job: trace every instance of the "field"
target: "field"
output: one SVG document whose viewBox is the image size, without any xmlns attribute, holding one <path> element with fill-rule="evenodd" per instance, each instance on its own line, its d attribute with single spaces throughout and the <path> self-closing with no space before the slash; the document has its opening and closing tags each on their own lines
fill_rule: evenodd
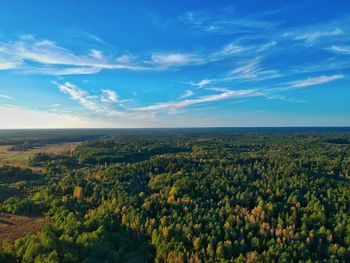
<svg viewBox="0 0 350 263">
<path fill-rule="evenodd" d="M 29 217 L 7 214 L 0 214 L 0 249 L 5 241 L 12 243 L 17 239 L 28 234 L 36 233 L 36 232 L 40 231 L 45 224 L 49 223 L 49 220 L 43 217 Z"/>
<path fill-rule="evenodd" d="M 67 154 L 73 151 L 79 144 L 79 142 L 72 142 L 66 143 L 49 144 L 45 146 L 22 151 L 10 151 L 11 145 L 0 145 L 0 167 L 5 165 L 10 166 L 24 168 L 22 169 L 30 168 L 34 173 L 43 174 L 43 167 L 37 166 L 33 167 L 28 165 L 28 161 L 30 157 L 37 153 L 46 153 L 52 156 Z M 7 240 L 11 243 L 15 240 L 28 234 L 36 233 L 41 230 L 44 225 L 50 221 L 46 218 L 41 216 L 23 216 L 0 213 L 0 249 L 2 246 L 4 241 Z M 8 184 L 6 189 L 0 188 L 0 202 L 7 197 L 13 196 L 21 198 L 24 198 L 32 194 L 36 188 L 30 186 L 20 187 L 17 185 L 23 184 L 23 180 L 13 179 L 15 180 L 10 180 L 11 184 Z M 44 184 L 42 176 L 38 176 L 36 179 L 36 184 Z"/>
<path fill-rule="evenodd" d="M 55 155 L 66 154 L 73 151 L 79 144 L 79 142 L 71 142 L 68 143 L 49 144 L 45 146 L 41 147 L 36 147 L 32 149 L 21 151 L 12 151 L 9 149 L 13 146 L 9 145 L 0 145 L 0 167 L 4 165 L 14 166 L 24 168 L 29 168 L 36 172 L 42 172 L 42 167 L 36 167 L 28 166 L 28 161 L 31 156 L 36 153 L 46 153 L 51 155 Z"/>
</svg>

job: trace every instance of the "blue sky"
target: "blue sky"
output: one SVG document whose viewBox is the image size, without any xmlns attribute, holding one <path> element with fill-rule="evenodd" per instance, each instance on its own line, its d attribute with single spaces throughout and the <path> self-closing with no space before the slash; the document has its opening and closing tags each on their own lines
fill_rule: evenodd
<svg viewBox="0 0 350 263">
<path fill-rule="evenodd" d="M 157 127 L 232 126 L 350 126 L 350 121 L 350 5 L 348 0 L 282 1 L 165 1 L 33 1 L 1 0 L 0 8 L 0 128 Z"/>
</svg>

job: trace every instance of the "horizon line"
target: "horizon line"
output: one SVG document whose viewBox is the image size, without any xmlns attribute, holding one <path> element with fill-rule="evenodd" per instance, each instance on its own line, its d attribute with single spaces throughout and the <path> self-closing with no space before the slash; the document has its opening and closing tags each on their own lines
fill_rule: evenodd
<svg viewBox="0 0 350 263">
<path fill-rule="evenodd" d="M 221 129 L 243 129 L 252 129 L 277 128 L 350 128 L 350 125 L 339 126 L 329 125 L 330 126 L 324 125 L 326 126 L 195 126 L 185 127 L 181 126 L 177 127 L 125 127 L 117 127 L 113 128 L 109 127 L 101 127 L 95 128 L 91 127 L 71 128 L 64 128 L 66 127 L 58 128 L 0 128 L 0 131 L 13 130 L 124 130 L 131 129 L 135 130 L 150 129 Z"/>
</svg>

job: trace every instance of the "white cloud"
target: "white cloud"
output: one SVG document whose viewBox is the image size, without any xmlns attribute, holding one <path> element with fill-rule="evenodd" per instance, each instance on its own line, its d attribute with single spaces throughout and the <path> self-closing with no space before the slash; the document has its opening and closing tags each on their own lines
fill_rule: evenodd
<svg viewBox="0 0 350 263">
<path fill-rule="evenodd" d="M 124 107 L 121 103 L 127 100 L 119 100 L 118 95 L 115 91 L 109 90 L 101 90 L 101 96 L 92 96 L 86 91 L 68 82 L 61 84 L 55 83 L 61 92 L 69 95 L 71 99 L 78 101 L 84 107 L 94 112 L 108 116 L 120 116 L 132 119 L 154 117 L 147 115 L 147 112 L 152 113 L 163 112 L 174 113 L 181 109 L 194 105 L 219 101 L 228 99 L 258 96 L 265 97 L 269 99 L 277 99 L 288 102 L 304 102 L 303 100 L 293 99 L 287 97 L 283 95 L 278 94 L 284 92 L 294 89 L 317 85 L 343 78 L 343 75 L 334 75 L 332 76 L 322 76 L 295 81 L 288 83 L 285 87 L 269 89 L 253 89 L 233 90 L 219 87 L 205 88 L 205 90 L 217 93 L 196 97 L 192 90 L 186 90 L 185 93 L 176 100 L 158 103 L 147 106 L 139 107 Z M 236 69 L 236 73 L 248 74 L 255 69 L 253 62 L 252 64 Z M 122 106 L 119 111 L 112 107 L 111 108 L 111 103 L 116 103 L 120 106 Z"/>
<path fill-rule="evenodd" d="M 232 71 L 233 74 L 239 74 L 248 75 L 248 76 L 252 74 L 252 72 L 256 71 L 256 69 L 258 65 L 259 61 L 256 59 L 254 59 L 247 64 L 243 66 L 237 68 L 233 70 Z"/>
<path fill-rule="evenodd" d="M 242 79 L 255 81 L 274 78 L 279 77 L 282 75 L 275 70 L 265 69 L 264 69 L 259 66 L 261 58 L 256 58 L 249 61 L 245 64 L 241 66 L 236 68 L 229 72 L 229 77 L 224 80 L 227 80 Z"/>
<path fill-rule="evenodd" d="M 106 104 L 106 102 L 118 102 L 118 97 L 116 92 L 109 90 L 102 90 L 102 96 L 94 96 L 89 94 L 89 92 L 69 82 L 65 82 L 64 84 L 60 84 L 56 82 L 53 82 L 58 88 L 62 93 L 69 95 L 71 99 L 79 102 L 82 106 L 91 111 L 98 114 L 102 114 L 108 116 L 121 116 L 126 115 L 125 112 L 118 110 L 110 104 Z M 121 105 L 116 105 L 119 106 Z"/>
<path fill-rule="evenodd" d="M 197 83 L 193 83 L 192 81 L 191 85 L 201 88 L 203 88 L 203 87 L 208 85 L 213 81 L 209 79 L 204 79 L 200 81 Z"/>
<path fill-rule="evenodd" d="M 242 33 L 248 33 L 257 32 L 262 30 L 266 31 L 275 27 L 279 24 L 277 23 L 272 23 L 258 19 L 256 18 L 262 14 L 257 14 L 250 16 L 240 16 L 240 17 L 233 13 L 229 8 L 225 10 L 217 10 L 213 13 L 214 12 L 208 12 L 204 10 L 197 10 L 189 11 L 180 16 L 179 15 L 179 20 L 190 26 L 194 29 L 209 33 L 223 34 Z"/>
<path fill-rule="evenodd" d="M 256 90 L 232 90 L 222 89 L 220 90 L 224 90 L 219 94 L 203 96 L 196 98 L 190 99 L 186 99 L 179 101 L 171 101 L 163 103 L 160 103 L 144 107 L 136 108 L 132 110 L 141 111 L 159 111 L 163 110 L 172 112 L 173 111 L 183 108 L 191 106 L 196 104 L 200 104 L 209 102 L 213 102 L 231 98 L 249 96 L 249 95 L 253 95 Z"/>
<path fill-rule="evenodd" d="M 301 88 L 311 86 L 318 85 L 326 83 L 343 78 L 345 76 L 341 75 L 334 75 L 330 76 L 320 76 L 311 78 L 307 78 L 307 79 L 290 82 L 288 88 Z"/>
<path fill-rule="evenodd" d="M 0 70 L 14 69 L 18 67 L 21 63 L 17 61 L 1 61 L 1 56 L 0 58 Z"/>
<path fill-rule="evenodd" d="M 62 68 L 34 67 L 29 67 L 24 69 L 23 68 L 23 72 L 29 74 L 33 74 L 33 73 L 37 74 L 50 75 L 56 75 L 60 76 L 67 75 L 87 75 L 99 73 L 102 69 L 103 68 L 91 67 L 72 67 Z"/>
<path fill-rule="evenodd" d="M 126 64 L 122 61 L 116 61 L 114 62 L 105 58 L 102 51 L 93 49 L 86 55 L 79 55 L 75 54 L 69 50 L 59 46 L 55 42 L 48 40 L 37 40 L 33 37 L 21 37 L 18 41 L 10 42 L 0 42 L 0 69 L 21 69 L 31 73 L 50 74 L 57 75 L 80 74 L 93 74 L 98 72 L 103 69 L 116 69 L 139 70 L 145 70 L 150 68 L 148 67 L 138 65 Z"/>
<path fill-rule="evenodd" d="M 109 90 L 102 90 L 102 92 L 101 101 L 106 102 L 117 102 L 118 100 L 118 95 L 115 91 Z"/>
<path fill-rule="evenodd" d="M 58 87 L 61 92 L 70 96 L 70 98 L 77 101 L 86 108 L 94 111 L 98 111 L 100 106 L 96 104 L 96 96 L 90 96 L 88 92 L 84 90 L 79 88 L 73 84 L 69 82 L 65 82 L 67 83 L 61 84 L 55 83 Z"/>
<path fill-rule="evenodd" d="M 317 85 L 343 78 L 343 75 L 335 75 L 331 76 L 322 76 L 295 81 L 286 84 L 286 86 L 280 88 L 258 89 L 253 89 L 233 90 L 220 87 L 204 88 L 204 90 L 217 93 L 195 97 L 193 90 L 186 90 L 185 93 L 176 100 L 158 103 L 146 106 L 136 107 L 126 107 L 121 103 L 128 100 L 119 100 L 118 95 L 115 91 L 105 89 L 101 91 L 101 96 L 92 96 L 86 91 L 68 82 L 61 84 L 55 83 L 61 92 L 69 95 L 71 99 L 78 101 L 84 107 L 95 113 L 110 117 L 121 117 L 130 120 L 141 120 L 145 121 L 150 118 L 155 121 L 155 114 L 160 112 L 175 113 L 182 109 L 195 105 L 214 102 L 223 100 L 257 96 L 264 97 L 268 99 L 277 99 L 283 101 L 296 103 L 301 103 L 306 101 L 296 99 L 292 99 L 278 94 L 294 89 Z M 255 64 L 253 63 L 236 69 L 236 73 L 248 74 L 255 69 Z M 118 110 L 112 105 L 116 104 L 119 108 Z M 204 81 L 203 83 L 208 83 L 208 81 Z"/>
<path fill-rule="evenodd" d="M 223 60 L 229 58 L 233 56 L 237 56 L 242 54 L 243 53 L 244 55 L 244 51 L 248 51 L 250 49 L 247 47 L 243 47 L 234 43 L 229 43 L 223 47 L 218 51 L 215 52 L 210 55 L 209 56 L 207 60 L 210 62 L 213 61 L 218 61 Z"/>
<path fill-rule="evenodd" d="M 329 50 L 337 53 L 346 54 L 350 54 L 350 46 L 342 46 L 332 45 L 331 47 L 327 48 Z"/>
<path fill-rule="evenodd" d="M 116 62 L 121 63 L 119 64 L 130 65 L 132 61 L 132 60 L 131 56 L 127 55 L 123 55 L 121 56 L 120 56 L 116 58 Z"/>
<path fill-rule="evenodd" d="M 53 42 L 48 40 L 34 41 L 26 41 L 22 40 L 12 43 L 5 43 L 5 51 L 8 55 L 12 53 L 12 55 L 22 60 L 26 60 L 40 63 L 48 65 L 79 65 L 86 64 L 83 59 L 72 54 L 68 50 L 58 46 Z"/>
<path fill-rule="evenodd" d="M 174 67 L 178 67 L 190 65 L 201 65 L 213 62 L 222 61 L 235 56 L 240 57 L 250 55 L 255 55 L 259 52 L 263 51 L 274 45 L 274 44 L 270 42 L 262 45 L 248 45 L 244 47 L 235 43 L 230 43 L 224 46 L 217 51 L 213 52 L 182 53 L 158 53 L 152 54 L 151 59 L 151 64 L 160 69 L 164 69 Z"/>
<path fill-rule="evenodd" d="M 338 28 L 332 31 L 320 31 L 305 33 L 298 35 L 293 38 L 296 40 L 303 40 L 309 44 L 321 38 L 328 37 L 330 37 L 340 35 L 344 33 L 341 29 Z"/>
<path fill-rule="evenodd" d="M 165 54 L 153 54 L 151 57 L 152 61 L 155 65 L 163 68 L 172 67 L 182 66 L 192 64 L 199 64 L 203 63 L 203 59 L 198 56 L 192 54 L 178 53 L 167 53 Z"/>
<path fill-rule="evenodd" d="M 97 50 L 93 49 L 90 51 L 90 56 L 99 60 L 103 60 L 104 58 L 103 52 L 101 50 Z"/>
<path fill-rule="evenodd" d="M 4 43 L 0 42 L 0 70 L 14 69 L 21 65 L 22 61 L 22 59 L 17 57 L 12 54 L 8 52 L 8 48 L 7 47 Z"/>
<path fill-rule="evenodd" d="M 9 100 L 13 100 L 13 97 L 7 95 L 1 94 L 0 93 L 0 98 L 6 99 Z"/>
<path fill-rule="evenodd" d="M 267 95 L 262 95 L 266 98 L 272 100 L 279 100 L 287 102 L 296 103 L 304 103 L 307 101 L 298 99 L 290 98 L 284 95 L 274 94 L 268 95 L 270 94 L 265 94 Z"/>
<path fill-rule="evenodd" d="M 194 92 L 193 91 L 188 89 L 189 90 L 186 90 L 184 94 L 179 97 L 179 99 L 182 99 L 190 97 L 194 95 Z"/>
<path fill-rule="evenodd" d="M 226 59 L 235 55 L 240 54 L 247 49 L 234 43 L 229 43 L 216 52 L 209 52 L 200 54 L 192 53 L 156 53 L 151 56 L 152 63 L 156 66 L 163 68 L 177 67 L 189 65 L 200 65 L 222 60 Z"/>
<path fill-rule="evenodd" d="M 216 55 L 221 56 L 229 56 L 243 52 L 245 50 L 244 48 L 240 46 L 235 44 L 236 43 L 231 43 L 227 45 L 226 45 L 222 50 L 217 53 L 216 54 Z"/>
<path fill-rule="evenodd" d="M 77 53 L 70 50 L 59 45 L 55 42 L 47 39 L 41 40 L 37 40 L 33 35 L 19 37 L 18 41 L 0 42 L 0 70 L 19 70 L 24 73 L 37 74 L 61 75 L 95 74 L 105 69 L 115 70 L 120 69 L 140 71 L 138 70 L 162 70 L 174 67 L 180 67 L 194 65 L 200 65 L 227 59 L 233 56 L 242 55 L 251 55 L 264 50 L 271 46 L 271 43 L 260 45 L 240 45 L 233 42 L 226 45 L 217 51 L 197 51 L 192 53 L 176 52 L 155 52 L 147 56 L 138 57 L 133 55 L 121 55 L 116 58 L 108 57 L 104 54 L 112 54 L 111 50 L 104 51 L 97 49 L 90 49 L 86 52 L 81 52 Z"/>
<path fill-rule="evenodd" d="M 343 75 L 334 75 L 330 76 L 320 76 L 316 77 L 308 78 L 301 80 L 294 81 L 287 83 L 283 86 L 278 88 L 267 88 L 261 89 L 255 92 L 254 96 L 260 96 L 264 97 L 268 99 L 277 99 L 283 101 L 297 103 L 305 103 L 305 100 L 290 98 L 284 95 L 280 95 L 280 93 L 286 92 L 297 89 L 324 84 L 333 81 L 340 79 L 344 77 Z"/>
</svg>

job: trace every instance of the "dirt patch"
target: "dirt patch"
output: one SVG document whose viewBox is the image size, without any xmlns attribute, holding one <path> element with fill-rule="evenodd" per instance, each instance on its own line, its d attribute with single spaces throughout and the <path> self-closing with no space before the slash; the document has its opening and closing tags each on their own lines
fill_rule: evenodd
<svg viewBox="0 0 350 263">
<path fill-rule="evenodd" d="M 42 227 L 50 222 L 49 219 L 42 217 L 30 217 L 20 216 L 8 214 L 0 214 L 0 249 L 1 249 L 5 240 L 7 240 L 12 243 L 17 239 L 26 235 L 38 232 L 42 229 Z"/>
</svg>

